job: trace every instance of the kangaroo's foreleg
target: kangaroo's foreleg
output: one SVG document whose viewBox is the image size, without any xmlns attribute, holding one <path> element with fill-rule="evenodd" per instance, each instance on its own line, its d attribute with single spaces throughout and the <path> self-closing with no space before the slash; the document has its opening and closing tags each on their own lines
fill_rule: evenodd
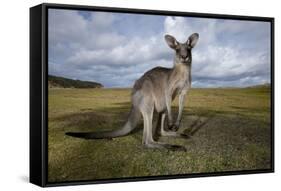
<svg viewBox="0 0 281 191">
<path fill-rule="evenodd" d="M 175 130 L 177 131 L 179 128 L 182 117 L 182 113 L 183 111 L 185 98 L 186 92 L 182 92 L 179 96 L 179 106 L 177 119 L 175 125 Z"/>
<path fill-rule="evenodd" d="M 171 107 L 172 100 L 172 96 L 168 94 L 166 94 L 166 99 L 165 97 L 167 111 L 168 115 L 168 125 L 169 129 L 171 129 L 173 125 L 173 119 Z"/>
</svg>

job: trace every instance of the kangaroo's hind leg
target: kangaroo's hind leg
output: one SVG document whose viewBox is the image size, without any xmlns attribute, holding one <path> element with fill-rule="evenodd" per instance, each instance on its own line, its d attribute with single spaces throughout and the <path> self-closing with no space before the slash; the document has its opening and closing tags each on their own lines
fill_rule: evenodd
<svg viewBox="0 0 281 191">
<path fill-rule="evenodd" d="M 153 136 L 153 132 L 152 123 L 154 106 L 149 106 L 151 107 L 146 107 L 141 109 L 141 112 L 143 116 L 144 124 L 143 139 L 143 143 L 146 147 L 151 148 L 163 148 L 167 149 L 172 150 L 186 151 L 185 147 L 178 145 L 174 145 L 158 142 L 154 141 Z"/>
</svg>

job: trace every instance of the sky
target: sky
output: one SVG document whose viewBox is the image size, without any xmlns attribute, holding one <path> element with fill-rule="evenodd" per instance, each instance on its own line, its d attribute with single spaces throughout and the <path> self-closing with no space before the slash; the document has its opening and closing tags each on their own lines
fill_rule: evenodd
<svg viewBox="0 0 281 191">
<path fill-rule="evenodd" d="M 171 68 L 173 64 L 174 50 L 168 47 L 164 39 L 165 33 L 173 36 L 180 42 L 185 42 L 192 33 L 199 33 L 199 40 L 196 46 L 192 51 L 192 87 L 243 87 L 266 83 L 270 83 L 270 22 L 249 21 L 187 17 L 162 16 L 152 15 L 82 11 L 58 9 L 49 9 L 48 18 L 48 64 L 49 74 L 68 78 L 98 82 L 107 87 L 132 87 L 135 81 L 147 71 L 157 66 Z"/>
</svg>

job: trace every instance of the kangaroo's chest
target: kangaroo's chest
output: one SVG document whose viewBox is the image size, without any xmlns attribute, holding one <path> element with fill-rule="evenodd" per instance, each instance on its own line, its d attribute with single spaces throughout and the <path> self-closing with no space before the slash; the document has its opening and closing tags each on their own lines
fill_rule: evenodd
<svg viewBox="0 0 281 191">
<path fill-rule="evenodd" d="M 177 73 L 177 75 L 173 77 L 174 78 L 170 81 L 169 88 L 170 92 L 172 96 L 172 98 L 173 100 L 176 96 L 184 91 L 186 91 L 190 88 L 191 80 L 190 73 L 186 72 L 181 72 L 183 73 Z"/>
</svg>

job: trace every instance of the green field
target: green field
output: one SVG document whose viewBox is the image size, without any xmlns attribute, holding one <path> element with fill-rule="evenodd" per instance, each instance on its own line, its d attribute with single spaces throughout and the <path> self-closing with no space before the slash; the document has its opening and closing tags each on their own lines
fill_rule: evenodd
<svg viewBox="0 0 281 191">
<path fill-rule="evenodd" d="M 258 88 L 192 89 L 187 97 L 180 131 L 191 136 L 187 139 L 160 137 L 159 141 L 175 144 L 183 145 L 187 148 L 187 152 L 173 151 L 145 148 L 142 144 L 142 122 L 138 125 L 138 130 L 130 135 L 110 140 L 85 140 L 66 136 L 64 132 L 75 131 L 96 131 L 113 129 L 121 126 L 125 123 L 130 107 L 130 89 L 49 89 L 49 112 L 48 135 L 48 178 L 49 182 L 103 179 L 129 177 L 164 175 L 194 173 L 262 169 L 267 169 L 271 168 L 270 94 L 271 90 L 267 87 Z M 177 113 L 177 99 L 173 104 L 173 109 L 175 116 Z"/>
</svg>

